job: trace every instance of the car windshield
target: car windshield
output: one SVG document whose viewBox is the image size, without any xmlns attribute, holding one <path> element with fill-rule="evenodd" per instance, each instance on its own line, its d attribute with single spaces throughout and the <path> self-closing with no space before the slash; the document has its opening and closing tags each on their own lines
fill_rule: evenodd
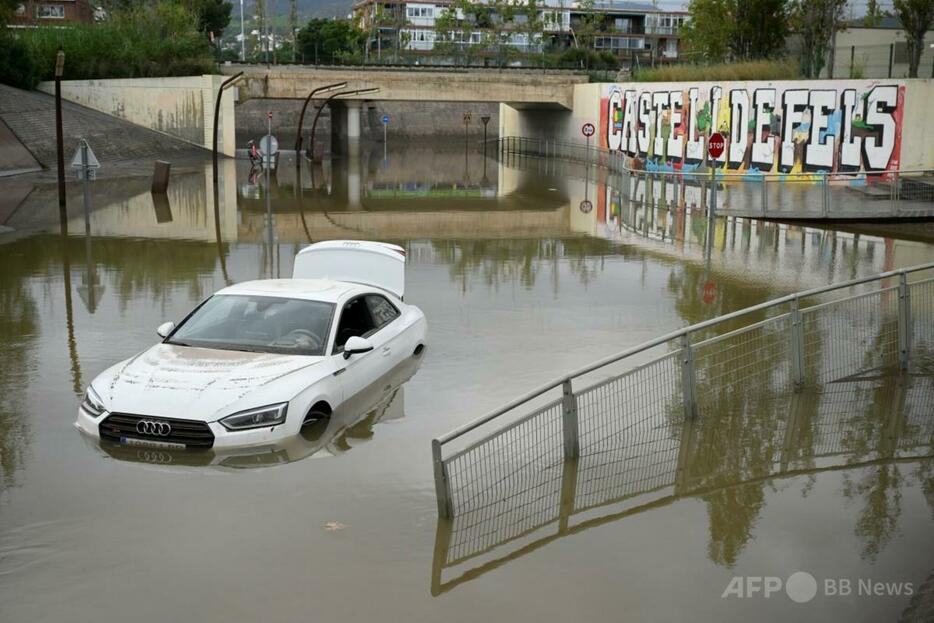
<svg viewBox="0 0 934 623">
<path fill-rule="evenodd" d="M 176 345 L 256 352 L 322 356 L 334 311 L 334 304 L 323 302 L 288 298 L 244 295 L 217 295 L 208 300 L 178 327 L 167 342 Z"/>
</svg>

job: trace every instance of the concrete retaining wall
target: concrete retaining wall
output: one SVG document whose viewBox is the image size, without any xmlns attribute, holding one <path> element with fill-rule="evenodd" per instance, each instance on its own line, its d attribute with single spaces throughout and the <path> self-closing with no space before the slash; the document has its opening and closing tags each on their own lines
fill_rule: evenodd
<svg viewBox="0 0 934 623">
<path fill-rule="evenodd" d="M 521 110 L 501 104 L 500 135 L 553 139 L 584 143 L 580 127 L 588 121 L 597 126 L 593 144 L 625 152 L 648 170 L 690 170 L 701 165 L 711 127 L 725 135 L 728 146 L 717 167 L 739 171 L 783 173 L 828 171 L 868 171 L 934 169 L 934 124 L 930 123 L 929 102 L 934 101 L 934 79 L 906 80 L 847 80 L 589 84 L 575 86 L 571 111 Z"/>
<path fill-rule="evenodd" d="M 204 75 L 189 77 L 62 81 L 62 93 L 64 99 L 108 114 L 146 128 L 164 133 L 192 144 L 211 149 L 213 133 L 214 97 L 226 76 Z M 220 152 L 230 157 L 235 153 L 235 123 L 234 108 L 235 90 L 229 90 L 222 99 L 218 146 Z M 54 82 L 42 82 L 38 88 L 47 93 L 54 93 Z"/>
<path fill-rule="evenodd" d="M 390 120 L 387 132 L 390 143 L 427 141 L 436 138 L 464 138 L 463 112 L 471 112 L 471 120 L 467 128 L 472 141 L 483 137 L 482 115 L 489 115 L 488 138 L 497 138 L 499 105 L 487 103 L 403 102 L 369 101 L 363 104 L 361 112 L 361 127 L 365 140 L 381 140 L 383 133 L 381 118 L 388 113 Z M 293 149 L 302 102 L 294 99 L 251 99 L 236 105 L 237 132 L 236 143 L 238 148 L 245 148 L 248 140 L 257 140 L 267 132 L 267 112 L 273 112 L 273 133 L 277 138 L 282 149 Z M 326 108 L 322 113 L 316 128 L 316 142 L 330 140 L 331 111 Z M 314 101 L 307 109 L 303 130 L 306 145 L 316 110 Z"/>
</svg>

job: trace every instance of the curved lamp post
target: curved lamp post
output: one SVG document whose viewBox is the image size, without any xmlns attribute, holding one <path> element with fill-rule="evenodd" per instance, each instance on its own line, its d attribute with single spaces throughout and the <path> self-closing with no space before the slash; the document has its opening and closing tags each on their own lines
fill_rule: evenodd
<svg viewBox="0 0 934 623">
<path fill-rule="evenodd" d="M 215 191 L 215 199 L 218 185 L 218 157 L 217 152 L 218 130 L 218 123 L 221 101 L 223 92 L 244 75 L 242 71 L 224 81 L 221 85 L 215 98 L 215 105 L 213 127 L 212 154 L 213 158 L 213 183 Z"/>
<path fill-rule="evenodd" d="M 223 92 L 243 76 L 243 72 L 239 72 L 223 82 L 216 95 L 215 102 L 212 149 L 213 162 L 212 171 L 215 234 L 219 258 L 224 279 L 227 284 L 231 284 L 227 271 L 225 259 L 223 254 L 221 234 L 220 230 L 219 185 L 217 141 L 218 141 L 218 124 L 221 101 Z"/>
<path fill-rule="evenodd" d="M 318 109 L 313 121 L 310 140 L 309 151 L 310 157 L 314 158 L 314 149 L 313 149 L 315 130 L 317 122 L 323 109 L 334 99 L 338 97 L 350 95 L 363 95 L 376 93 L 380 90 L 377 86 L 373 88 L 359 89 L 335 93 L 326 99 Z"/>
<path fill-rule="evenodd" d="M 302 144 L 302 131 L 304 118 L 308 104 L 315 95 L 320 93 L 324 93 L 343 88 L 347 86 L 347 82 L 345 81 L 320 87 L 312 90 L 306 98 L 303 105 L 298 124 L 298 128 L 295 146 L 296 153 L 300 152 Z"/>
</svg>

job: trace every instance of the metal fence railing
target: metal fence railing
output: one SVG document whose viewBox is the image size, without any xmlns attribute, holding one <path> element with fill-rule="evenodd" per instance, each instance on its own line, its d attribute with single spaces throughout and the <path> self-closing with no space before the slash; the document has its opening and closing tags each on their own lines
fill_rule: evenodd
<svg viewBox="0 0 934 623">
<path fill-rule="evenodd" d="M 510 491 L 489 491 L 486 498 L 493 502 L 478 509 L 466 508 L 449 520 L 439 520 L 432 570 L 431 594 L 438 595 L 564 536 L 664 506 L 686 496 L 703 496 L 703 503 L 709 506 L 711 546 L 717 537 L 731 532 L 720 522 L 755 522 L 757 505 L 749 505 L 750 516 L 738 517 L 731 492 L 769 486 L 766 480 L 840 469 L 886 469 L 889 462 L 930 458 L 934 453 L 934 375 L 894 375 L 878 379 L 865 379 L 826 384 L 797 393 L 771 394 L 753 385 L 742 394 L 744 408 L 723 412 L 722 403 L 703 404 L 694 419 L 670 418 L 646 419 L 614 404 L 607 412 L 612 414 L 617 435 L 604 437 L 597 453 L 582 453 L 576 461 L 562 461 L 553 455 L 539 475 L 528 472 L 510 483 Z M 881 511 L 872 489 L 862 493 L 875 513 Z M 591 404 L 605 400 L 597 390 Z M 897 515 L 882 520 L 897 522 Z"/>
<path fill-rule="evenodd" d="M 518 495 L 526 496 L 521 507 L 523 519 L 515 528 L 541 519 L 538 509 L 552 508 L 566 460 L 613 454 L 629 475 L 623 486 L 635 493 L 671 476 L 667 457 L 678 453 L 683 444 L 670 433 L 673 427 L 698 420 L 697 413 L 707 410 L 730 412 L 763 396 L 782 396 L 803 388 L 893 370 L 934 369 L 934 262 L 796 293 L 683 328 L 604 359 L 541 386 L 478 419 L 431 441 L 438 514 L 447 518 L 466 513 L 500 515 L 498 505 Z"/>
<path fill-rule="evenodd" d="M 865 172 L 801 173 L 787 174 L 736 172 L 717 170 L 713 179 L 711 172 L 651 171 L 631 168 L 625 153 L 585 143 L 524 137 L 506 137 L 492 141 L 498 143 L 498 153 L 506 164 L 528 157 L 563 160 L 602 167 L 618 177 L 616 184 L 625 198 L 634 204 L 655 207 L 675 207 L 706 210 L 713 205 L 715 213 L 734 216 L 768 218 L 820 219 L 918 218 L 934 217 L 934 169 L 887 171 L 869 174 Z"/>
</svg>

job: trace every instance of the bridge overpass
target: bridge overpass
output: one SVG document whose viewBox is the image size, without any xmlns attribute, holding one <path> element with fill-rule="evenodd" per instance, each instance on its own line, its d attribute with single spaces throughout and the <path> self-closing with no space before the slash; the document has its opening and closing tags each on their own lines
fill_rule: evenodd
<svg viewBox="0 0 934 623">
<path fill-rule="evenodd" d="M 509 69 L 451 69 L 410 67 L 406 68 L 281 66 L 267 67 L 249 64 L 222 65 L 221 70 L 224 74 L 232 75 L 242 71 L 245 75 L 238 83 L 241 101 L 254 98 L 287 98 L 304 99 L 312 89 L 335 83 L 348 82 L 348 89 L 379 88 L 379 93 L 370 99 L 386 101 L 474 102 L 505 103 L 515 108 L 546 108 L 568 110 L 573 108 L 574 85 L 589 82 L 587 74 L 569 71 L 544 71 Z M 355 100 L 341 99 L 346 102 Z"/>
<path fill-rule="evenodd" d="M 222 65 L 222 72 L 230 76 L 242 71 L 244 76 L 238 83 L 240 102 L 258 98 L 303 100 L 314 89 L 345 81 L 350 89 L 380 89 L 370 96 L 341 98 L 330 101 L 331 151 L 340 151 L 346 143 L 348 153 L 357 152 L 361 133 L 361 110 L 365 101 L 400 102 L 445 102 L 504 103 L 515 109 L 570 112 L 574 104 L 574 86 L 589 82 L 587 74 L 565 71 L 543 71 L 508 69 L 405 68 L 277 66 L 269 68 L 259 65 Z M 458 114 L 451 124 L 461 124 Z"/>
</svg>

